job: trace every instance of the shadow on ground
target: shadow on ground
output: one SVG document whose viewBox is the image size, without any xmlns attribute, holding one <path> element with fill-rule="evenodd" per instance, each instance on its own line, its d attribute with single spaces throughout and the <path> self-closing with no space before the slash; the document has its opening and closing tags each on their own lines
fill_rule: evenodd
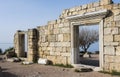
<svg viewBox="0 0 120 77">
<path fill-rule="evenodd" d="M 93 66 L 99 67 L 99 60 L 95 60 L 90 58 L 83 58 L 80 60 L 80 64 L 88 65 Z"/>
<path fill-rule="evenodd" d="M 15 75 L 8 72 L 2 72 L 2 77 L 19 77 Z"/>
</svg>

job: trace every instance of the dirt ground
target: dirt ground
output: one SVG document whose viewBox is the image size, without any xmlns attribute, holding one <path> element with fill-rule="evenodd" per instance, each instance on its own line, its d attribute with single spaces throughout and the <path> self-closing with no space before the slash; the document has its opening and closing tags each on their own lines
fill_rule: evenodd
<svg viewBox="0 0 120 77">
<path fill-rule="evenodd" d="M 54 66 L 46 65 L 33 64 L 29 65 L 23 65 L 20 63 L 5 62 L 0 59 L 0 66 L 2 69 L 2 76 L 0 74 L 0 77 L 116 77 L 120 77 L 120 76 L 112 76 L 108 74 L 105 74 L 97 72 L 75 72 L 75 69 L 73 68 L 66 68 Z"/>
<path fill-rule="evenodd" d="M 49 66 L 36 64 L 27 65 L 23 65 L 20 63 L 3 62 L 0 62 L 0 66 L 2 67 L 2 72 L 3 76 L 1 77 L 120 77 L 118 76 L 112 76 L 108 74 L 105 74 L 97 72 L 78 72 L 80 73 L 75 72 L 73 68 L 65 68 L 53 66 Z"/>
</svg>

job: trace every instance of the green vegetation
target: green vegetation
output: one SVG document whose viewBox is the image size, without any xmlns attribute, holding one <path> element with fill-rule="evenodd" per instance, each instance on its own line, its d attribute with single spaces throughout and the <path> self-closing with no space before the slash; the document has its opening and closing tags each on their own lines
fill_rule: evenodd
<svg viewBox="0 0 120 77">
<path fill-rule="evenodd" d="M 62 64 L 55 64 L 52 66 L 57 66 L 67 68 L 73 68 L 73 66 L 69 64 L 66 65 Z"/>
<path fill-rule="evenodd" d="M 80 70 L 76 69 L 75 68 L 74 72 L 82 72 Z"/>
<path fill-rule="evenodd" d="M 113 75 L 114 76 L 115 75 L 120 76 L 120 72 L 118 72 L 114 70 L 112 70 L 112 72 L 103 71 L 99 71 L 100 73 L 109 74 Z"/>
<path fill-rule="evenodd" d="M 14 50 L 14 48 L 12 47 L 8 47 L 10 48 L 4 50 L 6 51 L 2 54 L 6 54 L 6 53 Z"/>
<path fill-rule="evenodd" d="M 0 56 L 2 53 L 2 49 L 0 47 Z"/>
</svg>

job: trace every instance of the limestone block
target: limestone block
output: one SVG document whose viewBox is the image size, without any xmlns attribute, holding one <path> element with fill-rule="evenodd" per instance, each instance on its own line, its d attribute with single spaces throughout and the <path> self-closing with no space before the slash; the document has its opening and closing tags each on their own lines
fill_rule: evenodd
<svg viewBox="0 0 120 77">
<path fill-rule="evenodd" d="M 48 35 L 48 41 L 51 42 L 55 42 L 56 40 L 56 35 Z"/>
<path fill-rule="evenodd" d="M 62 57 L 63 56 L 68 56 L 68 57 L 72 54 L 68 53 L 60 53 Z"/>
<path fill-rule="evenodd" d="M 114 14 L 115 15 L 119 15 L 120 14 L 120 10 L 118 9 L 114 10 L 112 10 Z"/>
<path fill-rule="evenodd" d="M 105 62 L 111 63 L 109 62 L 114 62 L 114 56 L 106 55 L 105 56 Z"/>
<path fill-rule="evenodd" d="M 110 63 L 109 71 L 112 72 L 112 71 L 117 69 L 115 69 L 116 67 L 116 63 Z"/>
<path fill-rule="evenodd" d="M 89 8 L 88 7 L 86 3 L 85 5 L 82 5 L 82 10 L 85 9 Z"/>
<path fill-rule="evenodd" d="M 71 64 L 71 58 L 70 57 L 66 57 L 67 61 L 67 64 Z"/>
<path fill-rule="evenodd" d="M 120 55 L 116 55 L 115 57 L 114 55 L 114 63 L 120 63 Z"/>
<path fill-rule="evenodd" d="M 50 52 L 48 51 L 44 51 L 44 55 L 50 55 Z"/>
<path fill-rule="evenodd" d="M 104 28 L 104 34 L 106 35 L 110 34 L 108 35 L 113 34 L 118 34 L 118 28 Z"/>
<path fill-rule="evenodd" d="M 44 64 L 44 65 L 48 64 L 48 60 L 47 59 L 39 58 L 38 60 L 38 64 Z"/>
<path fill-rule="evenodd" d="M 100 6 L 100 2 L 94 2 L 93 5 L 93 7 L 97 7 Z"/>
<path fill-rule="evenodd" d="M 47 56 L 47 59 L 53 62 L 54 65 L 56 61 L 56 56 Z"/>
<path fill-rule="evenodd" d="M 115 35 L 114 38 L 115 43 L 116 42 L 120 42 L 120 35 Z"/>
<path fill-rule="evenodd" d="M 69 34 L 63 34 L 63 40 L 64 42 L 68 42 L 71 41 L 71 35 Z"/>
<path fill-rule="evenodd" d="M 56 51 L 55 54 L 56 56 L 60 56 L 61 55 L 59 51 Z"/>
<path fill-rule="evenodd" d="M 57 42 L 56 41 L 55 46 L 60 47 L 62 46 L 62 42 Z"/>
<path fill-rule="evenodd" d="M 75 6 L 76 11 L 79 11 L 83 8 L 81 6 L 77 6 L 76 8 Z"/>
<path fill-rule="evenodd" d="M 65 47 L 70 47 L 71 46 L 70 42 L 62 42 L 62 46 Z"/>
<path fill-rule="evenodd" d="M 59 29 L 54 29 L 54 34 L 58 34 L 59 33 Z"/>
<path fill-rule="evenodd" d="M 70 8 L 70 12 L 72 12 L 76 10 L 74 7 L 72 8 Z"/>
<path fill-rule="evenodd" d="M 101 10 L 105 9 L 104 8 L 104 6 L 98 6 L 100 7 L 96 7 L 96 11 Z"/>
<path fill-rule="evenodd" d="M 81 15 L 87 12 L 85 11 L 87 10 L 82 10 L 78 12 L 78 14 L 82 14 Z"/>
<path fill-rule="evenodd" d="M 60 33 L 70 33 L 70 28 L 61 28 Z"/>
<path fill-rule="evenodd" d="M 65 52 L 71 52 L 71 47 L 67 47 L 67 51 Z"/>
<path fill-rule="evenodd" d="M 103 70 L 104 69 L 106 71 L 110 72 L 109 67 L 110 69 L 110 63 L 106 62 L 104 62 Z"/>
<path fill-rule="evenodd" d="M 112 0 L 101 0 L 100 3 L 101 1 L 101 5 L 105 5 L 113 3 L 112 2 Z"/>
<path fill-rule="evenodd" d="M 70 23 L 69 22 L 65 22 L 64 25 L 64 27 L 69 27 L 70 25 Z"/>
<path fill-rule="evenodd" d="M 112 5 L 105 5 L 104 8 L 105 9 L 111 10 L 113 7 Z"/>
<path fill-rule="evenodd" d="M 57 56 L 56 59 L 56 64 L 67 64 L 67 58 L 62 56 Z"/>
<path fill-rule="evenodd" d="M 120 46 L 117 46 L 116 49 L 116 55 L 120 55 Z"/>
<path fill-rule="evenodd" d="M 113 35 L 104 35 L 104 42 L 113 42 Z"/>
<path fill-rule="evenodd" d="M 115 48 L 112 46 L 107 46 L 105 47 L 104 48 L 104 54 L 111 55 L 115 55 Z"/>
<path fill-rule="evenodd" d="M 88 9 L 93 8 L 93 3 L 89 3 L 91 4 L 88 4 Z"/>
<path fill-rule="evenodd" d="M 64 24 L 62 23 L 58 25 L 59 28 L 64 27 Z"/>
<path fill-rule="evenodd" d="M 120 27 L 120 20 L 115 22 L 117 27 Z"/>
<path fill-rule="evenodd" d="M 62 47 L 56 47 L 56 52 L 61 52 L 62 51 Z"/>
<path fill-rule="evenodd" d="M 48 24 L 53 24 L 51 25 L 56 24 L 56 20 L 52 20 L 54 21 L 48 21 Z"/>
<path fill-rule="evenodd" d="M 50 55 L 53 56 L 55 56 L 55 52 L 51 51 L 50 50 Z"/>
<path fill-rule="evenodd" d="M 118 46 L 119 44 L 119 42 L 104 42 L 104 45 L 111 46 Z"/>
<path fill-rule="evenodd" d="M 55 44 L 54 42 L 50 42 L 50 45 L 48 45 L 52 47 L 56 45 Z"/>
<path fill-rule="evenodd" d="M 86 10 L 88 11 L 86 12 L 94 12 L 95 10 L 95 8 L 91 8 Z"/>
<path fill-rule="evenodd" d="M 113 4 L 113 9 L 119 9 L 119 4 Z"/>
<path fill-rule="evenodd" d="M 58 41 L 61 42 L 63 41 L 63 34 L 59 34 L 58 37 Z"/>
<path fill-rule="evenodd" d="M 66 52 L 67 50 L 67 48 L 66 47 L 62 47 L 62 52 Z"/>
<path fill-rule="evenodd" d="M 116 15 L 115 17 L 114 15 L 114 21 L 119 21 L 120 19 L 120 15 Z"/>
<path fill-rule="evenodd" d="M 78 13 L 79 12 L 75 11 L 71 14 L 73 15 L 77 15 Z"/>
</svg>

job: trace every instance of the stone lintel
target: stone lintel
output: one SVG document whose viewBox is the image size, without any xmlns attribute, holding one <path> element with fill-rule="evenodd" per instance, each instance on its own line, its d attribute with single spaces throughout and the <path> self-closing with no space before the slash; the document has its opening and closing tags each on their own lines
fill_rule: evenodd
<svg viewBox="0 0 120 77">
<path fill-rule="evenodd" d="M 72 20 L 77 20 L 75 19 L 83 20 L 97 18 L 103 18 L 110 12 L 106 9 L 102 10 L 101 10 L 93 12 L 85 13 L 80 15 L 70 16 L 65 19 Z"/>
</svg>

